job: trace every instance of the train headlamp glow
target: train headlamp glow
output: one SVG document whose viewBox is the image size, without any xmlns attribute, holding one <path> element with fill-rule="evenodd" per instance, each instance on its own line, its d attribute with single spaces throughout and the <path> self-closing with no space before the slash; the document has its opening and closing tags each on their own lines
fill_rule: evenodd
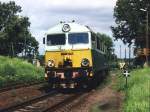
<svg viewBox="0 0 150 112">
<path fill-rule="evenodd" d="M 70 24 L 64 24 L 62 30 L 64 32 L 69 32 L 71 29 L 69 25 Z"/>
<path fill-rule="evenodd" d="M 49 67 L 54 67 L 55 65 L 54 61 L 52 60 L 48 60 L 47 65 Z"/>
<path fill-rule="evenodd" d="M 89 66 L 90 63 L 88 59 L 87 58 L 83 58 L 81 62 L 81 66 L 85 67 Z"/>
</svg>

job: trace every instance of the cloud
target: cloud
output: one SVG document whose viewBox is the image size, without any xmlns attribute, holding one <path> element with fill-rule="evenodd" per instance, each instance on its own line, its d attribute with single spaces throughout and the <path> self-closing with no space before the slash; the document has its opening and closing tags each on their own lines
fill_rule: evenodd
<svg viewBox="0 0 150 112">
<path fill-rule="evenodd" d="M 97 23 L 106 23 L 104 22 L 110 23 L 113 21 L 112 17 L 113 7 L 115 4 L 116 0 L 74 0 L 15 0 L 15 2 L 19 5 L 21 5 L 23 10 L 22 15 L 28 16 L 30 19 L 31 23 L 31 27 L 35 29 L 47 29 L 47 28 L 52 26 L 62 20 L 66 20 L 75 19 L 80 22 L 88 23 L 89 25 L 93 25 L 93 23 L 91 22 Z M 7 0 L 2 0 L 2 1 L 6 1 Z"/>
<path fill-rule="evenodd" d="M 30 23 L 31 21 L 31 25 L 30 29 L 32 33 L 40 43 L 40 49 L 39 47 L 40 53 L 43 53 L 44 51 L 44 47 L 42 43 L 42 38 L 43 38 L 46 31 L 51 27 L 57 24 L 61 21 L 70 21 L 74 20 L 78 23 L 90 26 L 93 30 L 94 31 L 108 34 L 108 35 L 112 36 L 112 32 L 111 31 L 110 26 L 114 24 L 113 13 L 113 8 L 115 5 L 117 0 L 15 0 L 16 4 L 20 5 L 21 6 L 23 11 L 22 11 L 21 15 L 29 17 Z M 117 55 L 118 55 L 119 58 L 118 47 L 121 43 L 122 44 L 120 40 L 119 42 L 115 42 L 116 47 L 115 47 Z M 0 0 L 3 2 L 7 2 L 10 0 Z"/>
</svg>

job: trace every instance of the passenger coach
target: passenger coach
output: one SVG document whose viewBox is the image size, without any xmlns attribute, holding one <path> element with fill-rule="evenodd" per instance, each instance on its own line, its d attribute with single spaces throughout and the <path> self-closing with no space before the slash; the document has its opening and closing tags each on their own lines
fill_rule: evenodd
<svg viewBox="0 0 150 112">
<path fill-rule="evenodd" d="M 46 34 L 43 40 L 45 45 L 45 77 L 46 79 L 53 88 L 56 87 L 61 86 L 65 87 L 72 88 L 80 86 L 85 87 L 94 86 L 98 84 L 108 70 L 107 59 L 106 61 L 105 54 L 106 48 L 100 40 L 96 35 L 89 27 L 72 22 L 73 23 L 69 22 L 70 23 L 61 23 L 49 29 Z"/>
</svg>

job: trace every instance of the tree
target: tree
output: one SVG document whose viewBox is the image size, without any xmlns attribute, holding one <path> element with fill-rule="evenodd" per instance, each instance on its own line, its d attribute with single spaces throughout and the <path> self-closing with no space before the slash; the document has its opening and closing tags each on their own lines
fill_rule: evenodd
<svg viewBox="0 0 150 112">
<path fill-rule="evenodd" d="M 15 14 L 21 12 L 21 7 L 16 5 L 14 1 L 13 3 L 12 1 L 8 3 L 1 3 L 0 1 L 0 16 L 1 14 L 0 19 L 0 31 L 2 32 L 5 28 L 8 22 L 9 23 L 10 22 L 13 17 L 14 19 Z"/>
<path fill-rule="evenodd" d="M 145 21 L 143 20 L 146 20 L 146 13 L 140 10 L 141 9 L 145 9 L 147 6 L 149 11 L 148 3 L 149 5 L 150 3 L 150 1 L 148 0 L 118 0 L 114 9 L 114 13 L 115 21 L 116 25 L 111 27 L 112 29 L 113 35 L 117 41 L 117 39 L 121 39 L 125 44 L 127 43 L 132 44 L 132 40 L 135 40 L 135 45 L 138 46 L 143 46 L 142 43 L 138 40 L 144 39 L 145 35 Z"/>
<path fill-rule="evenodd" d="M 30 58 L 32 57 L 33 59 L 35 55 L 38 55 L 38 47 L 39 43 L 36 41 L 34 37 L 30 36 L 28 37 L 27 38 L 26 52 L 26 56 Z"/>
<path fill-rule="evenodd" d="M 32 54 L 33 55 L 33 52 L 36 53 L 38 52 L 38 43 L 35 39 L 31 34 L 29 30 L 30 24 L 28 17 L 24 17 L 17 15 L 17 14 L 21 12 L 21 7 L 15 4 L 15 2 L 3 3 L 0 2 L 0 15 L 3 15 L 1 16 L 0 17 L 0 54 L 3 55 L 16 56 L 17 54 L 22 52 L 25 51 L 25 54 L 28 50 L 28 54 Z M 32 50 L 32 53 L 31 52 Z"/>
</svg>

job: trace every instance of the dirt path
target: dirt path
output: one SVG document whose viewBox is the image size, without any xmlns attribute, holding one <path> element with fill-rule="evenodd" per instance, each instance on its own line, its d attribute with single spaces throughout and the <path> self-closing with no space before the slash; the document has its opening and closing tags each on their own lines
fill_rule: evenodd
<svg viewBox="0 0 150 112">
<path fill-rule="evenodd" d="M 111 83 L 108 84 L 108 85 L 101 89 L 95 90 L 95 92 L 86 99 L 80 103 L 82 105 L 79 105 L 72 109 L 72 112 L 90 112 L 91 108 L 94 108 L 92 107 L 96 105 L 94 104 L 96 104 L 100 111 L 101 112 L 122 112 L 121 109 L 123 98 L 123 94 L 115 91 L 113 88 L 113 86 L 116 82 L 116 78 L 114 77 L 116 77 L 113 73 L 111 76 Z M 95 111 L 98 112 L 99 112 L 99 111 Z"/>
</svg>

